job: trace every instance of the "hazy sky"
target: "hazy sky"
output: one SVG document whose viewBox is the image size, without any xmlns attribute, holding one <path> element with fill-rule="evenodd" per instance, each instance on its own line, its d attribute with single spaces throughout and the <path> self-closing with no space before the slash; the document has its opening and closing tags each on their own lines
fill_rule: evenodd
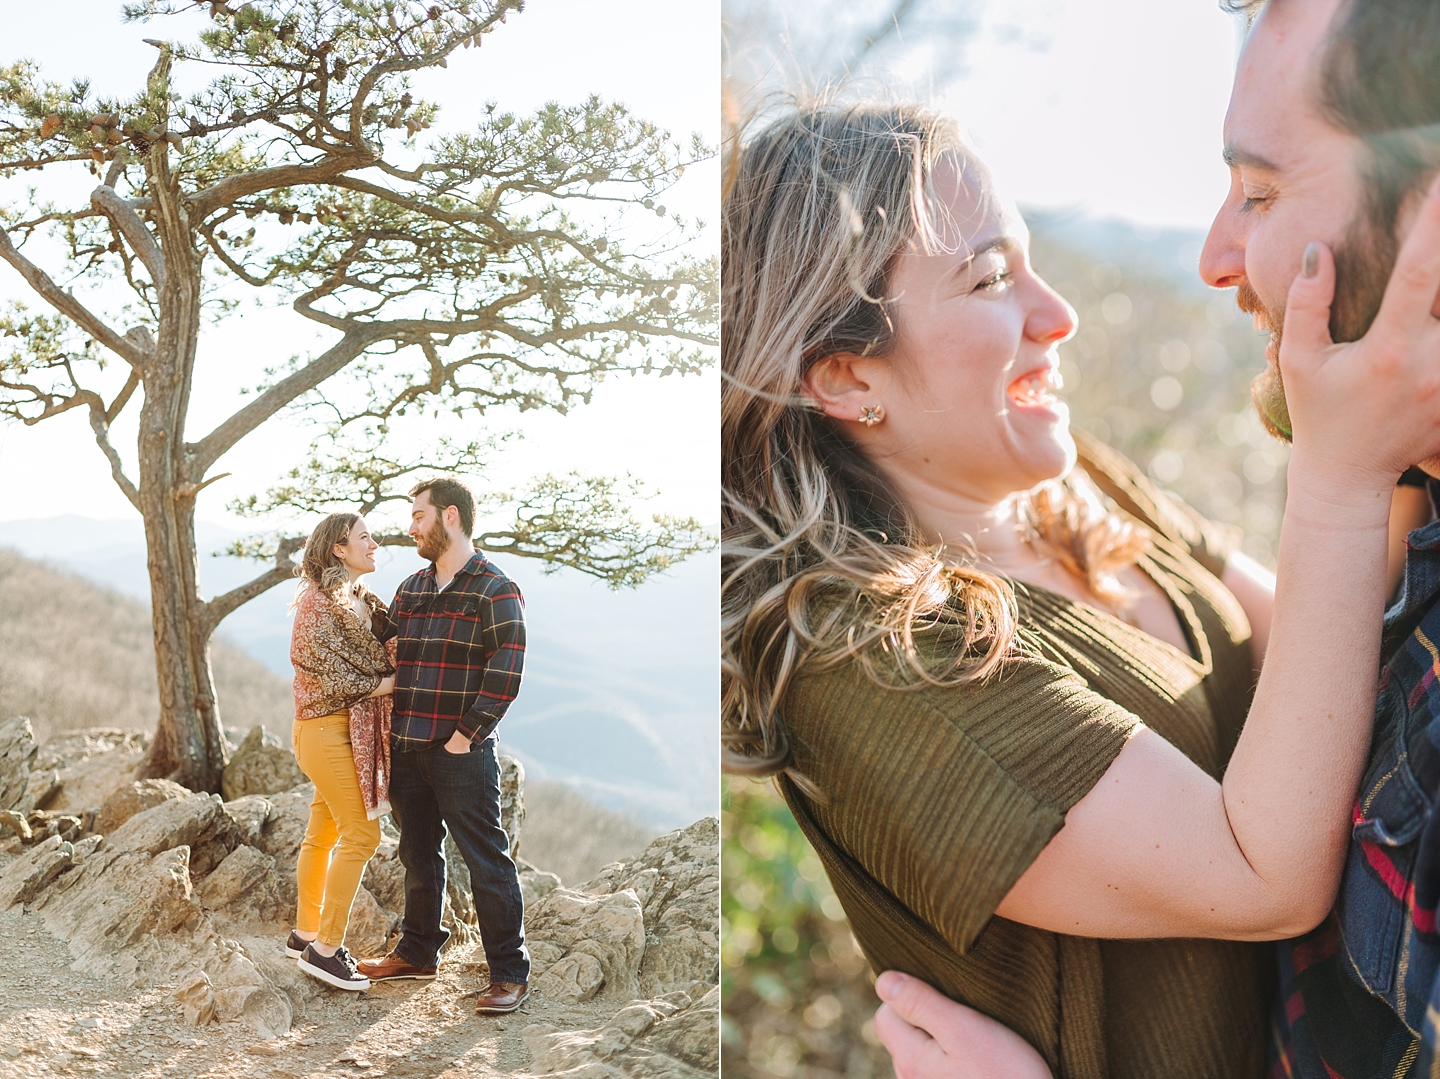
<svg viewBox="0 0 1440 1079">
<path fill-rule="evenodd" d="M 1239 42 L 1236 19 L 1220 10 L 1216 0 L 1008 0 L 987 4 L 984 22 L 964 58 L 969 70 L 961 81 L 940 91 L 938 100 L 964 123 L 1001 184 L 1022 204 L 1073 207 L 1086 212 L 1155 224 L 1207 228 L 1225 193 L 1228 175 L 1221 161 L 1222 129 Z"/>
<path fill-rule="evenodd" d="M 621 6 L 585 0 L 532 0 L 486 40 L 484 48 L 458 52 L 447 68 L 417 79 L 418 94 L 443 105 L 435 130 L 469 127 L 487 99 L 520 114 L 551 100 L 577 104 L 592 92 L 623 103 L 686 142 L 698 130 L 712 146 L 719 138 L 718 4 L 712 0 L 634 0 Z M 545 471 L 632 472 L 663 492 L 653 507 L 715 520 L 718 512 L 713 478 L 718 474 L 718 382 L 713 372 L 700 378 L 618 379 L 601 386 L 592 405 L 563 418 L 528 414 L 520 424 L 528 437 L 484 479 L 500 484 Z M 183 38 L 204 19 L 190 15 L 147 25 L 120 23 L 120 0 L 69 0 L 63 6 L 64 33 L 57 32 L 54 5 L 7 3 L 0 64 L 26 57 L 40 62 L 44 75 L 63 81 L 85 74 L 98 91 L 134 92 L 155 60 L 143 37 Z M 121 517 L 135 514 L 111 480 L 80 410 L 30 428 L 0 424 L 0 519 L 42 517 L 68 511 L 92 517 Z M 250 311 L 203 337 L 191 438 L 234 409 L 238 387 L 256 383 L 262 368 L 327 338 L 294 314 L 264 315 Z M 216 468 L 236 474 L 200 496 L 199 518 L 242 526 L 223 510 L 230 498 L 266 487 L 305 450 L 309 434 L 279 417 L 242 442 Z M 714 161 L 692 169 L 665 200 L 671 209 L 709 221 L 697 252 L 715 251 L 719 167 Z M 28 290 L 11 268 L 0 263 L 0 302 L 28 298 Z M 61 476 L 78 503 L 59 507 L 54 500 L 54 483 Z M 133 446 L 133 428 L 121 422 L 115 441 Z M 453 433 L 474 437 L 480 429 L 472 422 Z M 512 426 L 493 410 L 483 422 Z M 15 194 L 18 180 L 2 192 Z"/>
<path fill-rule="evenodd" d="M 1239 38 L 1237 20 L 1208 0 L 913 0 L 898 32 L 880 33 L 895 0 L 725 0 L 729 55 L 741 98 L 757 78 L 766 88 L 807 89 L 851 75 L 858 90 L 928 102 L 958 117 L 1006 190 L 1023 204 L 1074 209 L 1146 223 L 1206 227 L 1223 194 L 1227 177 L 1220 161 L 1221 130 Z M 858 43 L 877 37 L 882 43 L 863 55 Z"/>
</svg>

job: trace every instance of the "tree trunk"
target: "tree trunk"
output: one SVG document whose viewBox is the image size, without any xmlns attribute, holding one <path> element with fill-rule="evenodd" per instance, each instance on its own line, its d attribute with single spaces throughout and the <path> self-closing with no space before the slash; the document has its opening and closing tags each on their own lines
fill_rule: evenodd
<svg viewBox="0 0 1440 1079">
<path fill-rule="evenodd" d="M 163 282 L 158 282 L 159 312 L 155 353 L 143 372 L 144 399 L 140 415 L 138 499 L 145 524 L 160 711 L 155 737 L 136 774 L 138 778 L 169 778 L 196 791 L 218 792 L 228 753 L 218 710 L 208 652 L 213 626 L 198 587 L 198 563 L 194 525 L 195 500 L 202 477 L 189 476 L 185 431 L 201 314 L 200 260 L 176 181 L 168 166 L 168 144 L 161 140 L 150 149 L 147 167 L 153 219 L 163 255 Z"/>
<path fill-rule="evenodd" d="M 218 792 L 228 755 L 216 701 L 204 607 L 197 585 L 198 560 L 193 522 L 193 501 L 178 502 L 167 485 L 140 484 L 145 523 L 160 711 L 154 739 L 136 774 L 136 778 L 169 778 L 195 791 Z"/>
</svg>

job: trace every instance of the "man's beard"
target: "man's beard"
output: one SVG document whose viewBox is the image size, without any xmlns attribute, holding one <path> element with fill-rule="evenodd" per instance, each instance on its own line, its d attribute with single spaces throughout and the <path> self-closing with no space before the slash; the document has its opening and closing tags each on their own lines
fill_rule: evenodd
<svg viewBox="0 0 1440 1079">
<path fill-rule="evenodd" d="M 417 552 L 422 559 L 433 562 L 446 552 L 451 544 L 451 539 L 442 522 L 437 520 L 426 530 L 417 537 Z"/>
<path fill-rule="evenodd" d="M 1352 342 L 1364 336 L 1378 312 L 1398 251 L 1398 243 L 1385 231 L 1376 227 L 1367 215 L 1361 210 L 1333 251 L 1336 273 L 1336 282 L 1329 326 L 1332 340 L 1337 343 Z M 1252 398 L 1262 423 L 1271 434 L 1285 441 L 1293 441 L 1292 428 L 1278 364 L 1284 317 L 1284 307 L 1266 308 L 1247 281 L 1238 287 L 1236 301 L 1241 310 L 1251 314 L 1261 313 L 1271 332 L 1270 356 L 1275 358 L 1253 382 L 1251 388 Z"/>
</svg>

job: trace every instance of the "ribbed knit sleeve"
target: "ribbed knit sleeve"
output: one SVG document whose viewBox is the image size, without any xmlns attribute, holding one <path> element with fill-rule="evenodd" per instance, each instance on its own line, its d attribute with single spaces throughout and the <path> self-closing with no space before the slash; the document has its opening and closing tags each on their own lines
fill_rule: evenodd
<svg viewBox="0 0 1440 1079">
<path fill-rule="evenodd" d="M 884 887 L 964 955 L 991 918 L 1002 899 L 1063 824 L 1065 813 L 1097 783 L 1141 720 L 1093 690 L 1071 669 L 1027 655 L 1008 661 L 1001 674 L 981 684 L 903 691 L 880 688 L 853 665 L 809 678 L 793 691 L 785 715 L 797 737 L 796 765 L 825 795 L 812 806 L 817 823 Z"/>
</svg>

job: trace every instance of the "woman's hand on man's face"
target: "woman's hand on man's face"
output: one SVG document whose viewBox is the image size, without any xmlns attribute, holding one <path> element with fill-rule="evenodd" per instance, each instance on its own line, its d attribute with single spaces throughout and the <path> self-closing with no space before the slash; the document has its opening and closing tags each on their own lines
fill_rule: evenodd
<svg viewBox="0 0 1440 1079">
<path fill-rule="evenodd" d="M 875 990 L 884 1002 L 876 1013 L 876 1030 L 892 1058 L 897 1079 L 1051 1079 L 1050 1069 L 1035 1049 L 1012 1030 L 975 1010 L 950 1000 L 921 980 L 889 970 L 878 978 Z"/>
</svg>

